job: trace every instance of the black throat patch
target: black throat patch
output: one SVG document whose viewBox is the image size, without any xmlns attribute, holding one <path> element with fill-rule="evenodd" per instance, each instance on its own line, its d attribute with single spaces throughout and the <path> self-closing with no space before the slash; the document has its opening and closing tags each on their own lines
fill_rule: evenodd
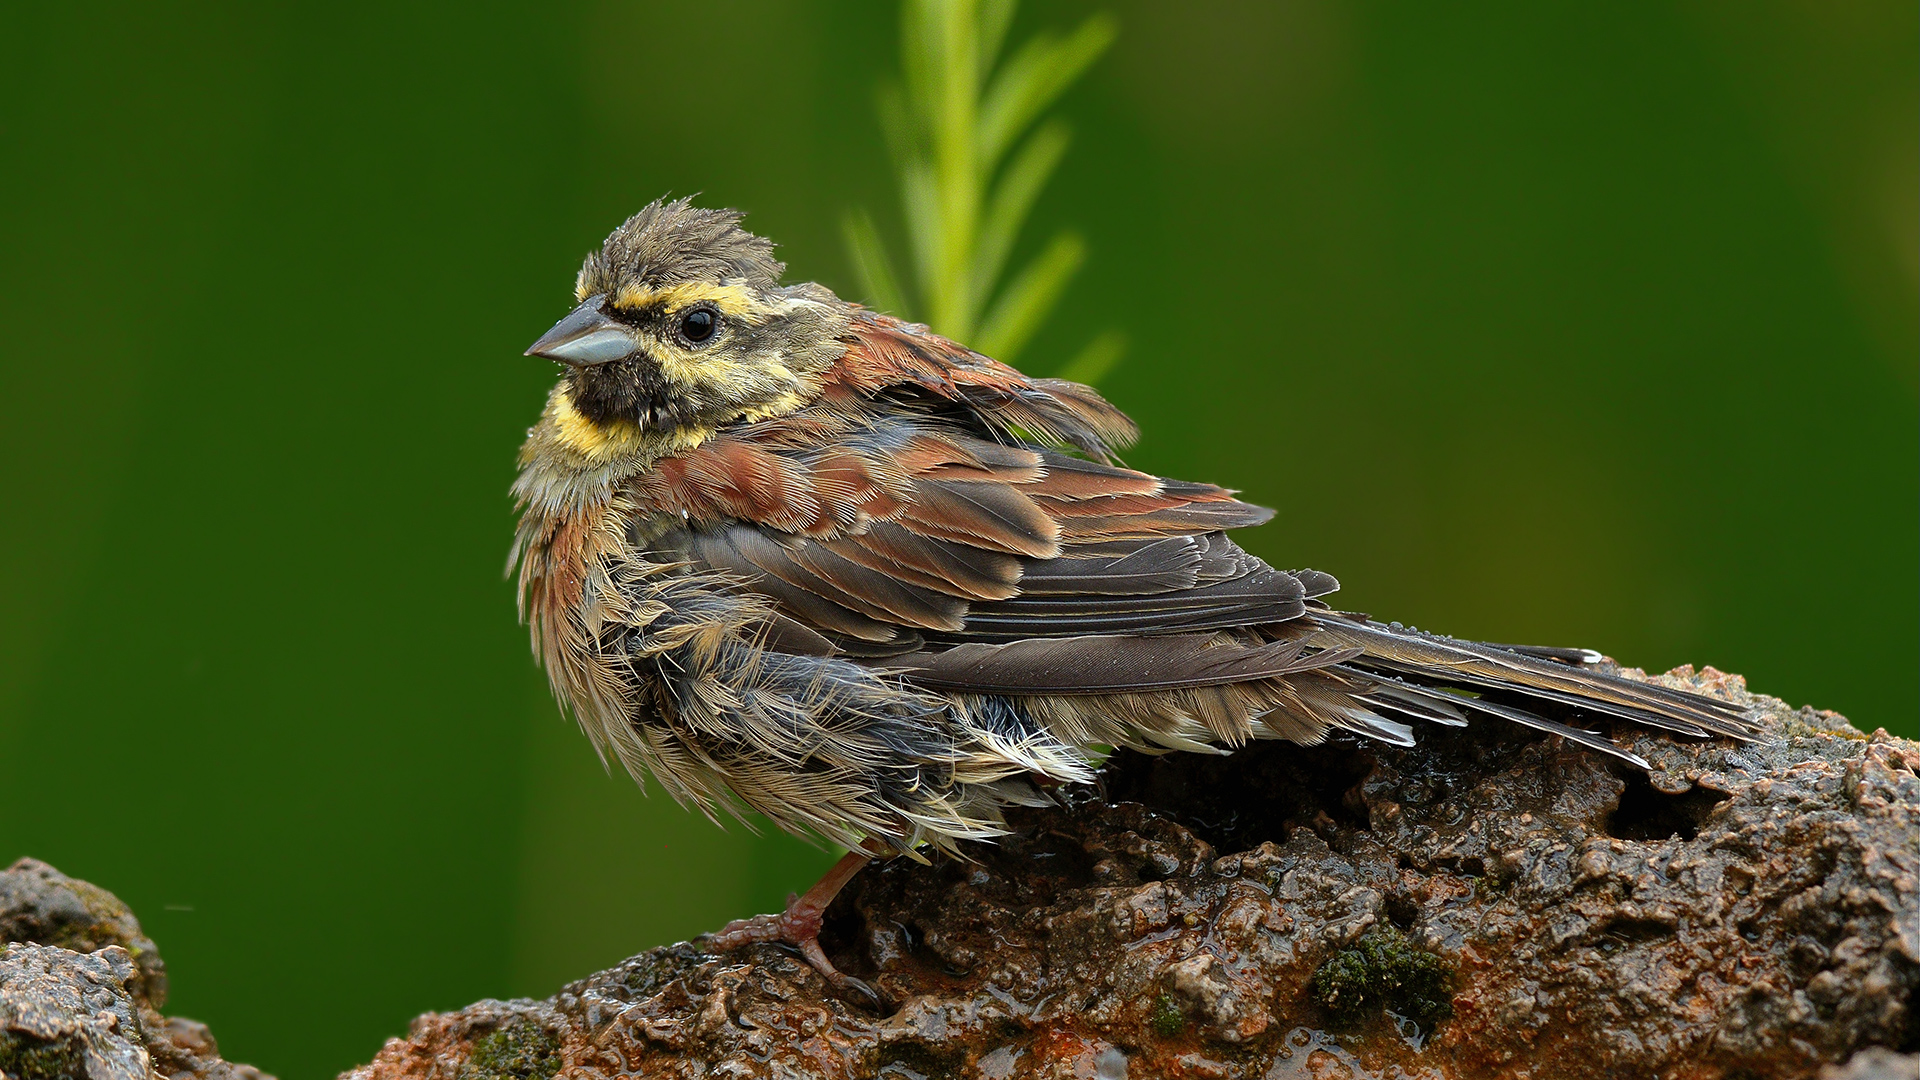
<svg viewBox="0 0 1920 1080">
<path fill-rule="evenodd" d="M 692 425 L 703 411 L 699 403 L 682 389 L 669 386 L 656 365 L 643 353 L 617 362 L 572 371 L 569 375 L 569 395 L 576 410 L 594 425 L 605 425 L 614 421 L 628 421 L 647 431 L 670 430 Z"/>
</svg>

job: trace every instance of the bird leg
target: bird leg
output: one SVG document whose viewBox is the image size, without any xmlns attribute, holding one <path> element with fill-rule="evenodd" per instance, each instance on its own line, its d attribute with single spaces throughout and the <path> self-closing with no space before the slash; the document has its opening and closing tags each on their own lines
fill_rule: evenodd
<svg viewBox="0 0 1920 1080">
<path fill-rule="evenodd" d="M 712 944 L 723 950 L 756 943 L 786 943 L 796 946 L 809 963 L 837 989 L 855 988 L 873 994 L 868 987 L 838 971 L 824 953 L 818 939 L 825 912 L 835 897 L 874 857 L 856 848 L 844 856 L 803 895 L 790 895 L 785 911 L 779 914 L 765 914 L 733 921 L 711 935 Z"/>
</svg>

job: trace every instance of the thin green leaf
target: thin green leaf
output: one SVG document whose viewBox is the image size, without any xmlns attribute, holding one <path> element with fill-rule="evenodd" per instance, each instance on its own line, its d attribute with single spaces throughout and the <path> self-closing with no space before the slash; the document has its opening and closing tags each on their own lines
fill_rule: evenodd
<svg viewBox="0 0 1920 1080">
<path fill-rule="evenodd" d="M 982 175 L 975 162 L 977 111 L 979 104 L 978 53 L 978 20 L 973 0 L 948 0 L 936 9 L 934 43 L 938 49 L 939 99 L 932 126 L 933 162 L 941 238 L 936 274 L 925 290 L 930 321 L 941 333 L 962 337 L 972 328 L 974 313 L 970 269 L 978 222 Z"/>
<path fill-rule="evenodd" d="M 1056 377 L 1089 385 L 1096 385 L 1114 368 L 1126 351 L 1127 337 L 1117 330 L 1107 330 L 1097 336 L 1057 373 Z"/>
<path fill-rule="evenodd" d="M 1048 34 L 1038 34 L 1010 58 L 990 84 L 980 104 L 977 151 L 979 159 L 989 170 L 1028 126 L 1110 46 L 1117 33 L 1117 22 L 1103 11 L 1090 17 L 1064 39 L 1056 40 Z"/>
<path fill-rule="evenodd" d="M 1000 277 L 1016 240 L 1035 200 L 1066 151 L 1070 138 L 1067 126 L 1059 121 L 1051 121 L 1040 128 L 1023 144 L 1006 167 L 988 203 L 975 247 L 973 288 L 976 299 L 989 296 Z"/>
<path fill-rule="evenodd" d="M 944 256 L 937 190 L 932 170 L 925 161 L 908 161 L 900 170 L 903 205 L 916 274 L 922 288 L 921 297 L 925 301 L 937 280 Z"/>
<path fill-rule="evenodd" d="M 874 222 L 863 209 L 850 209 L 842 218 L 843 237 L 859 284 L 868 305 L 878 310 L 904 318 L 911 318 L 900 283 Z"/>
<path fill-rule="evenodd" d="M 1084 260 L 1086 252 L 1084 241 L 1076 233 L 1062 232 L 1007 286 L 972 338 L 974 347 L 988 356 L 1010 363 L 1036 331 Z"/>
<path fill-rule="evenodd" d="M 979 50 L 979 81 L 984 84 L 990 74 L 1004 43 L 1006 35 L 1017 9 L 1017 0 L 984 0 L 980 9 Z"/>
<path fill-rule="evenodd" d="M 1056 34 L 1042 29 L 1014 52 L 986 84 L 979 115 L 978 146 L 982 160 L 991 164 L 996 160 L 992 148 L 1010 144 L 1019 134 L 1009 130 L 1023 110 L 1030 118 L 1045 108 L 1045 101 L 1039 101 L 1051 79 L 1047 70 L 1058 47 Z M 1026 112 L 1024 105 L 1039 100 L 1038 108 Z"/>
</svg>

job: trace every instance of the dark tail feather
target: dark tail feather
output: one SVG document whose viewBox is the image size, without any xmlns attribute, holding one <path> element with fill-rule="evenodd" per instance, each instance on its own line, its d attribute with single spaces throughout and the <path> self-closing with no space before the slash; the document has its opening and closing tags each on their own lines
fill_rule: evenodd
<svg viewBox="0 0 1920 1080">
<path fill-rule="evenodd" d="M 1545 717 L 1521 705 L 1527 701 L 1544 702 L 1619 718 L 1688 736 L 1751 739 L 1759 734 L 1739 707 L 1729 702 L 1626 679 L 1578 666 L 1599 658 L 1588 650 L 1547 649 L 1459 641 L 1398 626 L 1382 626 L 1355 616 L 1316 613 L 1312 646 L 1362 652 L 1342 666 L 1372 676 L 1379 685 L 1360 699 L 1373 707 L 1447 724 L 1464 712 L 1482 712 L 1554 734 L 1645 767 L 1647 763 L 1601 735 Z"/>
<path fill-rule="evenodd" d="M 1592 664 L 1602 662 L 1604 655 L 1592 649 L 1536 646 L 1496 643 L 1477 643 L 1482 647 L 1510 652 L 1538 659 L 1553 660 L 1569 664 Z"/>
</svg>

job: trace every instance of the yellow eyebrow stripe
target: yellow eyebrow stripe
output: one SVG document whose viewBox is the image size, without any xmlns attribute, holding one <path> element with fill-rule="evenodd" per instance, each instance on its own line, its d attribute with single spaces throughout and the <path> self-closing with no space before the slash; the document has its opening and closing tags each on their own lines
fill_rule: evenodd
<svg viewBox="0 0 1920 1080">
<path fill-rule="evenodd" d="M 657 288 L 630 285 L 621 288 L 612 299 L 613 306 L 624 311 L 653 306 L 662 306 L 668 310 L 675 310 L 703 302 L 711 304 L 723 313 L 732 316 L 744 315 L 751 307 L 751 294 L 744 284 L 713 284 L 702 282 L 689 282 Z"/>
</svg>

